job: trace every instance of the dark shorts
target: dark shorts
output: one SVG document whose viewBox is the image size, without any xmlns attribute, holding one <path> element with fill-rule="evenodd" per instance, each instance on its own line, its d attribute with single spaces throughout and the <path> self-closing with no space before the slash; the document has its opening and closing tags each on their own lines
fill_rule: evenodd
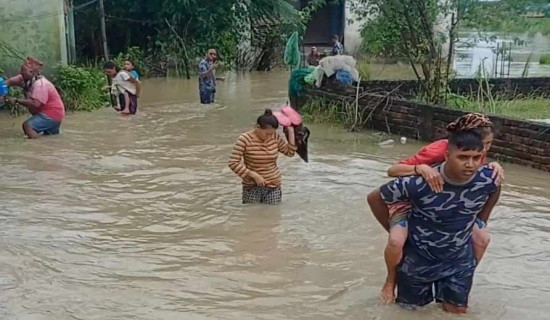
<svg viewBox="0 0 550 320">
<path fill-rule="evenodd" d="M 128 93 L 130 101 L 129 102 L 129 113 L 132 114 L 136 114 L 138 105 L 137 100 L 137 96 L 132 94 Z M 126 98 L 124 94 L 119 94 L 119 102 L 121 109 L 120 111 L 124 111 L 126 104 L 125 98 L 126 100 Z"/>
<path fill-rule="evenodd" d="M 201 104 L 209 104 L 214 103 L 216 90 L 211 88 L 204 88 L 200 87 L 199 91 Z"/>
<path fill-rule="evenodd" d="M 282 197 L 282 192 L 280 187 L 275 188 L 263 187 L 243 187 L 243 192 L 242 199 L 244 204 L 257 203 L 267 204 L 272 205 L 276 205 L 281 203 Z"/>
<path fill-rule="evenodd" d="M 33 116 L 26 121 L 34 131 L 35 131 L 39 134 L 48 135 L 54 135 L 59 134 L 61 122 L 56 121 L 52 119 L 43 113 L 40 113 Z"/>
<path fill-rule="evenodd" d="M 435 299 L 439 302 L 445 302 L 460 307 L 467 307 L 469 294 L 472 286 L 474 273 L 474 268 L 469 268 L 433 282 L 428 282 L 418 281 L 413 278 L 404 277 L 398 277 L 398 294 L 397 303 L 407 306 L 424 306 L 434 301 L 434 285 L 435 287 Z"/>
<path fill-rule="evenodd" d="M 467 307 L 469 294 L 472 286 L 475 267 L 475 262 L 468 254 L 468 258 L 459 261 L 434 264 L 423 258 L 407 250 L 403 261 L 398 270 L 398 292 L 397 303 L 405 307 L 416 307 L 426 305 L 434 301 L 434 297 L 437 302 L 445 302 L 460 307 Z"/>
</svg>

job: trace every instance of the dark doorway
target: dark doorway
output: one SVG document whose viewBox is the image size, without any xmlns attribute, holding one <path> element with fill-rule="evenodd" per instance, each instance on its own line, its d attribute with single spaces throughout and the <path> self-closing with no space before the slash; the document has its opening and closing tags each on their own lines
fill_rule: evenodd
<svg viewBox="0 0 550 320">
<path fill-rule="evenodd" d="M 336 34 L 339 35 L 342 41 L 345 25 L 345 0 L 335 0 L 331 1 L 329 0 L 327 6 L 317 12 L 308 24 L 304 38 L 303 43 L 308 46 L 330 46 L 332 43 L 332 36 Z M 300 0 L 299 5 L 300 5 L 300 9 L 305 7 L 312 0 Z"/>
</svg>

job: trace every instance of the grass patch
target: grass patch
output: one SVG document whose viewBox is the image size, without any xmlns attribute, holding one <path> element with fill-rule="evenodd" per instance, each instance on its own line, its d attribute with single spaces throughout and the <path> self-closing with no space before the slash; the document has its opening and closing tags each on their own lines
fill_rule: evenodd
<svg viewBox="0 0 550 320">
<path fill-rule="evenodd" d="M 498 115 L 518 119 L 550 119 L 550 99 L 538 98 L 526 98 L 511 100 L 488 100 L 480 101 L 470 98 L 458 95 L 450 95 L 447 104 L 448 107 L 462 110 L 480 112 L 494 115 Z"/>
<path fill-rule="evenodd" d="M 541 63 L 539 64 L 546 65 L 550 65 L 550 54 L 543 54 L 540 58 L 539 62 Z"/>
<path fill-rule="evenodd" d="M 464 29 L 469 30 L 498 32 L 511 33 L 528 33 L 532 35 L 540 32 L 541 34 L 546 36 L 550 35 L 550 18 L 526 18 L 518 17 L 515 19 L 485 19 L 482 24 L 476 23 L 470 23 L 467 21 Z"/>
<path fill-rule="evenodd" d="M 359 58 L 357 61 L 356 67 L 359 73 L 361 80 L 370 80 L 371 76 L 370 71 L 370 64 L 368 60 L 364 58 Z"/>
<path fill-rule="evenodd" d="M 302 118 L 304 122 L 320 123 L 325 124 L 341 124 L 343 125 L 346 121 L 345 112 L 343 112 L 343 108 L 342 104 L 332 102 L 328 102 L 323 99 L 313 99 L 308 101 L 305 105 L 301 107 L 300 111 Z"/>
<path fill-rule="evenodd" d="M 300 112 L 304 122 L 318 123 L 323 124 L 338 124 L 354 131 L 364 125 L 366 116 L 365 112 L 361 107 L 356 111 L 355 101 L 332 102 L 321 98 L 309 100 L 304 106 L 301 107 Z"/>
<path fill-rule="evenodd" d="M 410 65 L 410 64 L 402 62 L 390 63 L 385 63 L 379 60 L 371 60 L 365 57 L 359 57 L 357 60 L 357 68 L 361 76 L 362 80 L 415 80 L 417 79 Z"/>
</svg>

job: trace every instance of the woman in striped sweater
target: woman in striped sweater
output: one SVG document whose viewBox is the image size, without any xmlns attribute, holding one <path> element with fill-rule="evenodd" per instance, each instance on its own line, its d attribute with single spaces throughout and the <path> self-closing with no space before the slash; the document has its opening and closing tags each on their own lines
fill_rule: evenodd
<svg viewBox="0 0 550 320">
<path fill-rule="evenodd" d="M 293 127 L 288 127 L 288 143 L 276 131 L 279 126 L 279 122 L 270 109 L 266 109 L 265 113 L 257 119 L 257 127 L 253 130 L 242 134 L 233 149 L 230 160 L 229 166 L 243 181 L 243 203 L 263 203 L 273 205 L 279 204 L 282 198 L 281 185 L 281 174 L 277 165 L 277 161 L 279 153 L 283 154 L 290 157 L 294 156 L 296 149 L 294 131 Z"/>
</svg>

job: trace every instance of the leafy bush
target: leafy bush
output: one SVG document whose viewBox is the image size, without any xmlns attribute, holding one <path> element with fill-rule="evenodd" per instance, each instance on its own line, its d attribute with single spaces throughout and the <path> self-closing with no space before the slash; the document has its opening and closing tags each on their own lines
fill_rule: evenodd
<svg viewBox="0 0 550 320">
<path fill-rule="evenodd" d="M 361 49 L 362 53 L 377 57 L 392 58 L 400 58 L 404 57 L 402 50 L 402 40 L 399 29 L 399 21 L 389 21 L 386 17 L 380 16 L 369 21 L 364 25 L 361 31 L 362 40 Z"/>
<path fill-rule="evenodd" d="M 70 66 L 58 66 L 54 73 L 53 82 L 59 90 L 65 105 L 66 111 L 90 111 L 104 107 L 109 100 L 109 95 L 101 89 L 108 84 L 105 76 L 101 70 L 94 68 L 86 68 Z"/>
</svg>

